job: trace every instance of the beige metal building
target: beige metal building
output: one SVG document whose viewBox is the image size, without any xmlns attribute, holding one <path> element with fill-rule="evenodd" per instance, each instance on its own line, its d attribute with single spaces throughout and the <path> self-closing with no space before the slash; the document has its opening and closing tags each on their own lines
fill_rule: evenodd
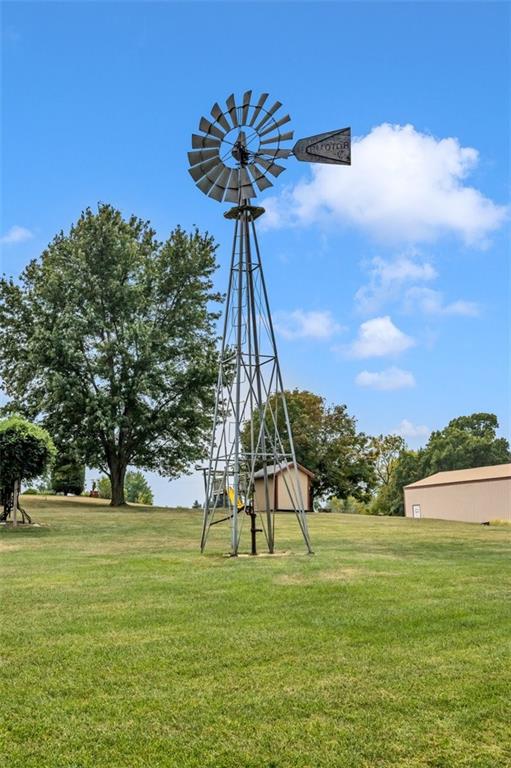
<svg viewBox="0 0 511 768">
<path fill-rule="evenodd" d="M 291 498 L 295 495 L 294 488 L 294 463 L 290 463 L 285 467 L 267 467 L 270 508 L 275 511 L 295 511 L 295 506 Z M 312 511 L 313 502 L 311 488 L 313 473 L 301 465 L 297 463 L 298 479 L 300 485 L 302 498 L 305 511 Z M 264 485 L 264 470 L 259 470 L 254 475 L 254 499 L 256 511 L 262 511 L 266 509 Z"/>
<path fill-rule="evenodd" d="M 511 521 L 511 463 L 460 470 L 440 472 L 404 487 L 405 505 L 405 513 L 407 517 L 440 519 L 478 523 L 483 523 L 495 520 Z"/>
</svg>

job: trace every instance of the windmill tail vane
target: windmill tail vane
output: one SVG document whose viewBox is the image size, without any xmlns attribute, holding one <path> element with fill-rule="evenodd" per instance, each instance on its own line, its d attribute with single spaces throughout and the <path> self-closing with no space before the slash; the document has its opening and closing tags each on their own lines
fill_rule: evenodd
<svg viewBox="0 0 511 768">
<path fill-rule="evenodd" d="M 201 117 L 197 133 L 192 134 L 192 149 L 188 154 L 189 172 L 199 189 L 214 200 L 236 204 L 223 215 L 235 223 L 221 347 L 214 419 L 208 463 L 204 470 L 205 497 L 201 544 L 201 552 L 205 549 L 212 527 L 223 522 L 230 525 L 230 554 L 236 557 L 240 548 L 244 523 L 250 518 L 250 552 L 257 554 L 256 533 L 263 533 L 269 552 L 275 551 L 275 515 L 281 512 L 294 513 L 307 550 L 312 553 L 306 513 L 311 506 L 304 482 L 305 471 L 297 462 L 255 223 L 265 210 L 250 203 L 252 199 L 272 186 L 274 181 L 286 168 L 280 162 L 293 156 L 299 161 L 351 165 L 351 139 L 349 127 L 300 139 L 290 148 L 295 133 L 289 129 L 290 115 L 281 115 L 282 102 L 270 100 L 267 92 L 255 98 L 249 89 L 237 104 L 234 95 L 228 97 L 223 108 L 216 102 L 211 109 L 211 118 Z"/>
</svg>

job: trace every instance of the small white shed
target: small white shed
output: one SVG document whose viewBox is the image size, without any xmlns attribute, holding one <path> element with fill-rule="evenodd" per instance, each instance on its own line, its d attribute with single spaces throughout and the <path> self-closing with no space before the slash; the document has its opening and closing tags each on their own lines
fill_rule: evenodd
<svg viewBox="0 0 511 768">
<path fill-rule="evenodd" d="M 296 476 L 298 480 L 305 512 L 311 512 L 313 508 L 312 485 L 313 473 L 297 462 L 295 475 L 295 464 L 291 462 L 286 465 L 267 466 L 266 470 L 268 479 L 268 486 L 270 507 L 271 511 L 283 511 L 288 512 L 296 510 L 294 500 L 297 495 L 295 488 Z M 266 501 L 264 485 L 264 470 L 262 469 L 254 473 L 254 499 L 256 511 L 264 511 L 266 507 Z"/>
</svg>

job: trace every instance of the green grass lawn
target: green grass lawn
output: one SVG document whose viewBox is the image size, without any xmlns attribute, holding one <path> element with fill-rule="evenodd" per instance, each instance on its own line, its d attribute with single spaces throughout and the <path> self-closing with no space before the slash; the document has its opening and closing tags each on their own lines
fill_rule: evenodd
<svg viewBox="0 0 511 768">
<path fill-rule="evenodd" d="M 0 765 L 12 768 L 322 768 L 432 767 L 502 768 L 511 766 L 510 724 L 511 654 L 509 529 L 441 522 L 334 515 L 312 515 L 310 525 L 316 555 L 306 556 L 292 517 L 278 518 L 278 545 L 291 554 L 272 558 L 223 558 L 228 532 L 221 524 L 214 529 L 207 554 L 199 556 L 200 513 L 134 507 L 116 513 L 102 503 L 28 497 L 23 502 L 41 527 L 1 530 L 3 680 Z"/>
</svg>

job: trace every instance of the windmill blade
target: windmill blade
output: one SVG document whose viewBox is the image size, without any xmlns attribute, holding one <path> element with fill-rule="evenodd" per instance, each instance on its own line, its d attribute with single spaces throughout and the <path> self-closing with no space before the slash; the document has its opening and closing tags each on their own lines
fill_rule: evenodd
<svg viewBox="0 0 511 768">
<path fill-rule="evenodd" d="M 211 114 L 215 119 L 216 122 L 220 124 L 223 129 L 227 132 L 231 131 L 231 127 L 228 122 L 218 103 L 215 103 L 211 110 Z"/>
<path fill-rule="evenodd" d="M 237 204 L 239 201 L 239 191 L 237 187 L 235 188 L 228 188 L 225 195 L 223 199 L 225 203 L 226 202 L 231 202 Z"/>
<path fill-rule="evenodd" d="M 233 126 L 233 127 L 237 127 L 239 124 L 238 120 L 237 109 L 234 94 L 231 94 L 226 101 L 226 102 Z"/>
<path fill-rule="evenodd" d="M 190 168 L 189 167 L 189 172 L 192 177 L 197 182 L 210 171 L 221 163 L 218 158 L 214 158 L 210 160 Z"/>
<path fill-rule="evenodd" d="M 268 110 L 255 127 L 255 131 L 259 131 L 279 108 L 282 106 L 282 102 L 276 101 L 270 109 Z"/>
<path fill-rule="evenodd" d="M 227 171 L 231 170 L 221 161 L 220 161 L 217 166 L 208 172 L 205 178 L 216 184 L 221 176 Z"/>
<path fill-rule="evenodd" d="M 216 147 L 220 148 L 221 143 L 220 139 L 210 137 L 206 136 L 202 136 L 197 134 L 192 134 L 192 148 L 195 149 L 209 148 Z"/>
<path fill-rule="evenodd" d="M 251 183 L 250 185 L 240 187 L 240 192 L 239 197 L 243 200 L 248 200 L 256 196 L 256 193 Z"/>
<path fill-rule="evenodd" d="M 201 191 L 207 195 L 211 189 L 214 185 L 214 182 L 210 180 L 208 176 L 206 176 L 199 180 L 196 185 Z"/>
<path fill-rule="evenodd" d="M 272 186 L 272 184 L 260 170 L 254 164 L 250 164 L 248 168 L 259 190 L 262 191 Z"/>
<path fill-rule="evenodd" d="M 220 175 L 217 179 L 215 184 L 212 188 L 208 195 L 209 196 L 217 201 L 221 202 L 225 194 L 226 190 L 226 186 L 228 182 L 231 172 L 231 168 L 224 166 L 221 171 Z"/>
<path fill-rule="evenodd" d="M 242 108 L 241 123 L 246 124 L 251 101 L 252 91 L 248 89 L 244 94 L 242 102 Z"/>
<path fill-rule="evenodd" d="M 212 148 L 214 149 L 209 149 L 193 151 L 187 153 L 190 166 L 198 165 L 196 164 L 206 161 L 215 157 L 219 158 L 219 152 L 217 148 Z"/>
<path fill-rule="evenodd" d="M 254 111 L 253 115 L 249 124 L 249 127 L 253 126 L 255 121 L 257 118 L 261 110 L 269 95 L 268 93 L 263 93 L 259 99 Z"/>
<path fill-rule="evenodd" d="M 217 180 L 224 170 L 225 168 L 224 164 L 219 162 L 218 166 L 213 169 L 197 183 L 197 187 L 207 195 L 216 183 Z"/>
<path fill-rule="evenodd" d="M 254 156 L 256 159 L 260 156 L 268 156 L 274 158 L 280 158 L 287 159 L 290 155 L 292 151 L 291 149 L 276 149 L 268 147 L 260 149 Z"/>
<path fill-rule="evenodd" d="M 261 137 L 279 128 L 291 120 L 289 113 L 283 117 L 277 121 L 272 123 L 272 125 L 266 128 L 258 134 Z"/>
<path fill-rule="evenodd" d="M 286 141 L 292 139 L 294 135 L 294 131 L 289 131 L 289 132 L 281 134 L 261 140 L 260 144 L 263 145 L 279 142 Z"/>
<path fill-rule="evenodd" d="M 251 182 L 251 180 L 246 167 L 242 167 L 239 172 L 240 184 L 241 197 L 244 199 L 255 197 L 255 192 Z"/>
<path fill-rule="evenodd" d="M 224 198 L 225 201 L 237 203 L 239 200 L 239 175 L 237 169 L 231 169 L 230 177 L 229 177 Z"/>
<path fill-rule="evenodd" d="M 215 126 L 209 121 L 204 117 L 202 117 L 199 124 L 199 130 L 200 130 L 209 135 L 215 136 L 217 138 L 221 140 L 225 137 L 225 132 L 221 130 Z"/>
<path fill-rule="evenodd" d="M 265 170 L 271 174 L 276 177 L 285 170 L 285 168 L 276 164 L 266 160 L 260 157 L 256 157 L 255 161 L 258 165 L 262 165 Z"/>
<path fill-rule="evenodd" d="M 219 202 L 222 202 L 224 196 L 225 190 L 224 188 L 219 186 L 215 184 L 210 191 L 207 196 Z"/>
</svg>

